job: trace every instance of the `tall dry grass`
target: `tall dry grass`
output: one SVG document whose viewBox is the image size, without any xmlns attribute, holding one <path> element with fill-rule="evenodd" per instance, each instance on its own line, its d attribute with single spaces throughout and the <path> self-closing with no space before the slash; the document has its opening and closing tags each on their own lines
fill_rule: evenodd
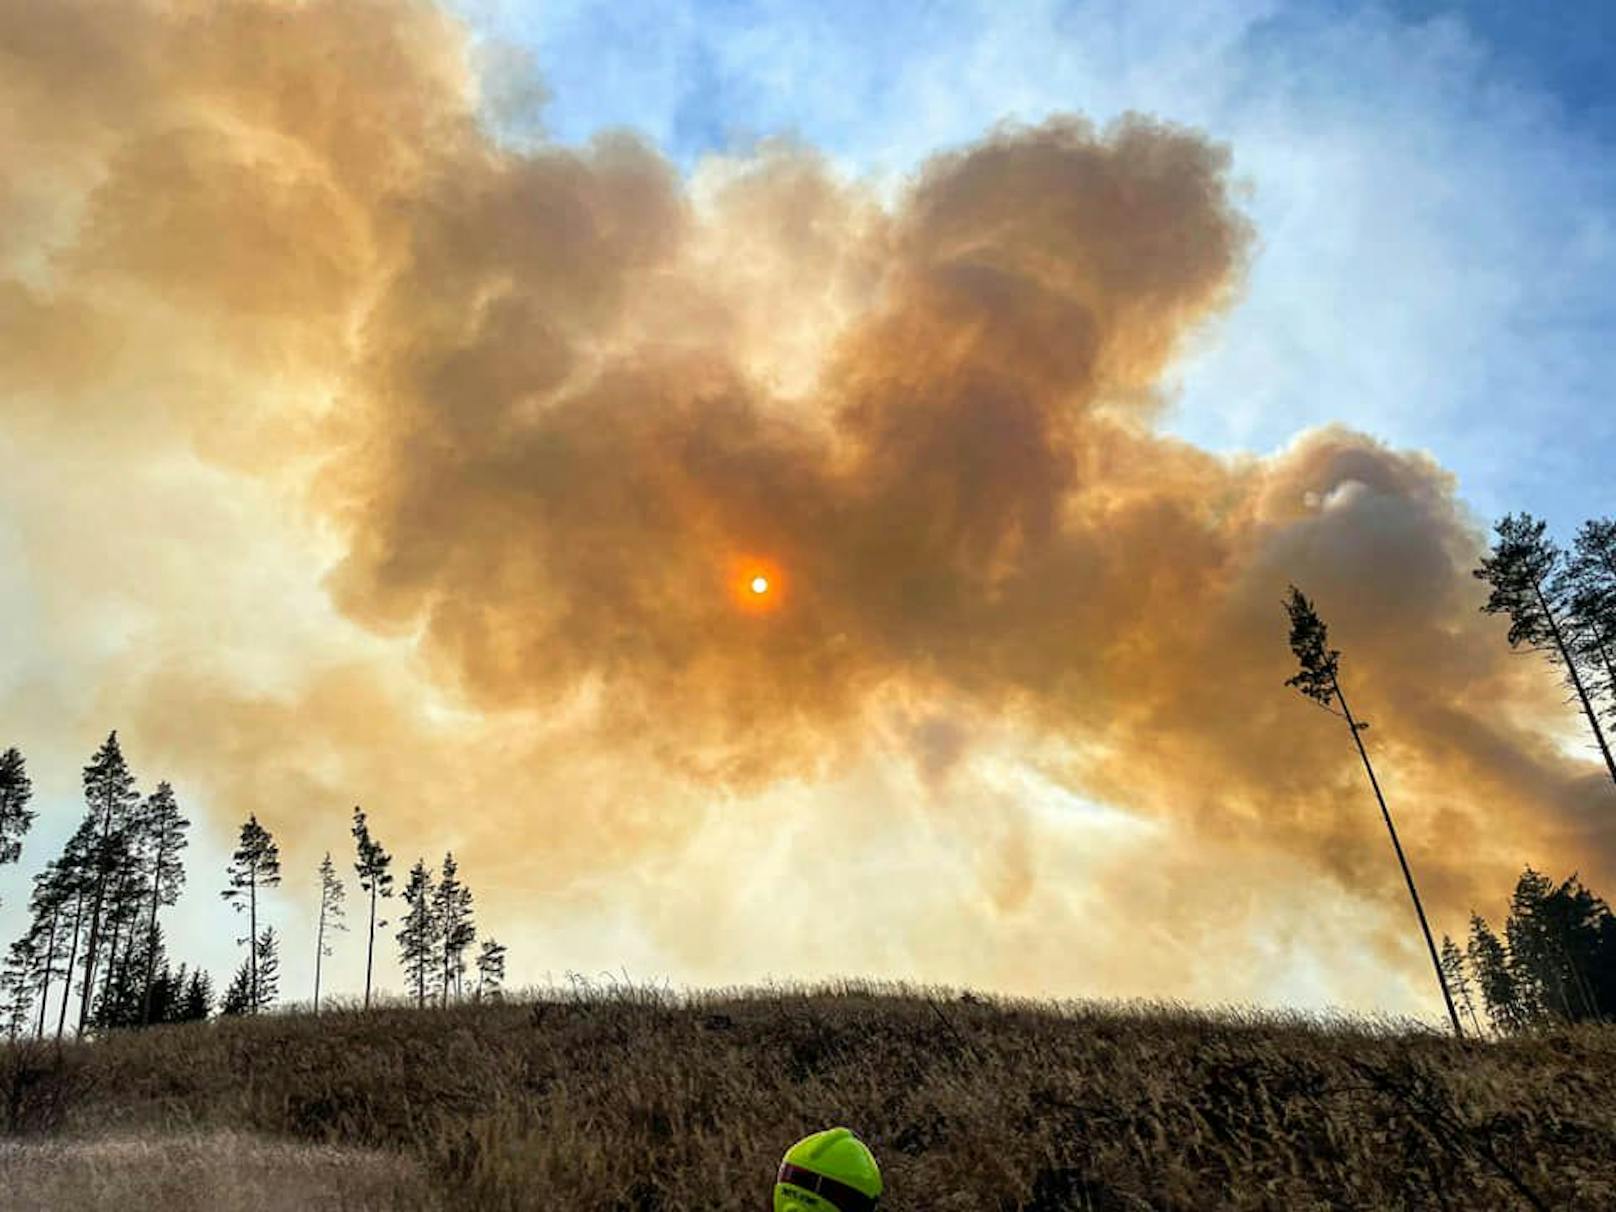
<svg viewBox="0 0 1616 1212">
<path fill-rule="evenodd" d="M 812 1129 L 843 1122 L 870 1141 L 887 1175 L 889 1209 L 917 1212 L 1050 1212 L 1057 1209 L 1616 1209 L 1616 1029 L 1587 1027 L 1524 1040 L 1465 1044 L 1397 1022 L 1314 1021 L 1234 1012 L 1202 1015 L 1168 1007 L 1033 1004 L 903 988 L 844 987 L 677 996 L 658 990 L 581 988 L 513 1004 L 275 1016 L 117 1035 L 52 1051 L 13 1048 L 0 1066 L 0 1105 L 24 1082 L 39 1113 L 37 1126 L 24 1110 L 11 1127 L 70 1138 L 164 1139 L 221 1133 L 398 1154 L 423 1177 L 411 1196 L 474 1209 L 734 1210 L 767 1208 L 772 1171 L 786 1145 Z"/>
</svg>

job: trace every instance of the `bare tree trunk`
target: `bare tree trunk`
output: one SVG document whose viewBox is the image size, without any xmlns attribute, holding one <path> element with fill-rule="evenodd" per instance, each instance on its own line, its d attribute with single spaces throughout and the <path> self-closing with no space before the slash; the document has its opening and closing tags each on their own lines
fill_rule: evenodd
<svg viewBox="0 0 1616 1212">
<path fill-rule="evenodd" d="M 110 1002 L 118 955 L 118 945 L 123 939 L 122 922 L 116 919 L 111 922 L 111 933 L 108 943 L 104 975 L 102 979 L 102 999 L 104 1004 Z"/>
<path fill-rule="evenodd" d="M 372 971 L 374 944 L 377 890 L 376 885 L 376 876 L 371 877 L 370 900 L 369 927 L 367 942 L 367 959 L 365 983 L 364 1008 L 368 1010 L 371 1000 Z"/>
<path fill-rule="evenodd" d="M 326 915 L 326 893 L 322 883 L 320 911 L 317 930 L 317 943 L 316 962 L 314 978 L 313 1013 L 318 1016 L 320 993 L 321 973 Z"/>
<path fill-rule="evenodd" d="M 154 870 L 150 912 L 148 922 L 148 953 L 144 987 L 141 1022 L 143 1026 L 150 1024 L 152 991 L 155 974 L 157 929 L 157 920 L 166 835 L 166 830 L 156 838 L 154 853 Z"/>
<path fill-rule="evenodd" d="M 89 935 L 86 943 L 84 989 L 84 994 L 81 1002 L 78 1025 L 78 1034 L 83 1033 L 91 1002 L 91 994 L 100 938 L 100 930 L 107 875 L 104 859 L 110 836 L 112 805 L 110 798 L 103 808 L 103 824 L 95 855 L 97 874 L 95 896 L 91 910 Z"/>
<path fill-rule="evenodd" d="M 1338 680 L 1332 677 L 1332 685 L 1347 721 L 1384 819 L 1423 933 L 1455 1035 L 1462 1039 L 1464 1035 L 1420 898 L 1386 803 L 1361 738 L 1361 729 L 1353 717 Z"/>
<path fill-rule="evenodd" d="M 40 997 L 40 1003 L 36 1026 L 36 1039 L 42 1039 L 47 1016 L 48 998 L 53 968 L 58 924 L 61 906 L 58 902 L 52 909 Z"/>
<path fill-rule="evenodd" d="M 249 889 L 250 908 L 249 959 L 249 968 L 250 978 L 249 982 L 251 1013 L 256 1015 L 258 1011 L 258 991 L 256 957 L 257 938 L 256 923 L 256 863 L 249 871 L 250 882 Z"/>
<path fill-rule="evenodd" d="M 73 969 L 77 955 L 78 941 L 83 915 L 84 894 L 81 892 L 76 896 L 73 934 L 65 972 L 63 994 L 56 1032 L 56 1039 L 60 1041 L 64 1031 L 68 1004 L 71 996 Z"/>
</svg>

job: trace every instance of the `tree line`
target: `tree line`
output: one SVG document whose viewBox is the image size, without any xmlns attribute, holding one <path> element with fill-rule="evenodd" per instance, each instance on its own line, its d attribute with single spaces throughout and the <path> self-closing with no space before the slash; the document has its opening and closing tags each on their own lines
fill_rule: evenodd
<svg viewBox="0 0 1616 1212">
<path fill-rule="evenodd" d="M 1466 1009 L 1475 1032 L 1482 1031 L 1474 1003 L 1478 994 L 1495 1031 L 1517 1031 L 1549 1021 L 1604 1020 L 1616 1013 L 1616 925 L 1605 902 L 1583 887 L 1575 875 L 1559 886 L 1528 866 L 1517 885 L 1503 942 L 1472 912 L 1470 937 L 1463 951 L 1446 934 L 1438 950 L 1413 875 L 1362 735 L 1370 725 L 1353 714 L 1341 683 L 1340 651 L 1329 647 L 1327 627 L 1308 598 L 1293 584 L 1284 600 L 1298 671 L 1284 683 L 1345 721 L 1384 819 L 1454 1032 L 1463 1037 L 1460 1009 Z M 1583 523 L 1568 551 L 1551 540 L 1544 521 L 1524 513 L 1506 515 L 1495 524 L 1493 544 L 1472 574 L 1491 588 L 1482 612 L 1508 617 L 1510 649 L 1539 653 L 1557 670 L 1591 735 L 1613 785 L 1616 769 L 1606 729 L 1616 721 L 1616 520 L 1596 519 Z"/>
<path fill-rule="evenodd" d="M 0 1023 L 11 1038 L 156 1024 L 204 1020 L 213 1015 L 259 1014 L 278 1000 L 281 942 L 261 894 L 281 884 L 280 853 L 272 832 L 253 814 L 241 826 L 220 895 L 244 920 L 244 958 L 218 1001 L 209 972 L 170 961 L 164 937 L 161 911 L 176 904 L 187 879 L 184 858 L 190 826 L 168 781 L 142 796 L 114 730 L 83 770 L 84 816 L 63 847 L 33 878 L 27 928 L 9 947 L 0 976 Z M 450 852 L 437 872 L 418 859 L 403 895 L 409 908 L 395 937 L 416 1003 L 499 996 L 505 976 L 506 949 L 493 938 L 484 938 L 473 960 L 477 978 L 467 989 L 468 955 L 478 940 L 471 892 Z M 376 934 L 389 923 L 377 911 L 393 894 L 392 857 L 373 837 L 364 810 L 354 807 L 355 877 L 368 905 L 364 1006 L 371 1004 Z M 33 789 L 22 753 L 13 747 L 0 754 L 0 865 L 19 862 L 25 837 L 34 822 Z M 312 1008 L 319 1013 L 325 960 L 333 955 L 335 937 L 346 931 L 346 888 L 329 850 L 315 871 L 318 887 Z"/>
</svg>

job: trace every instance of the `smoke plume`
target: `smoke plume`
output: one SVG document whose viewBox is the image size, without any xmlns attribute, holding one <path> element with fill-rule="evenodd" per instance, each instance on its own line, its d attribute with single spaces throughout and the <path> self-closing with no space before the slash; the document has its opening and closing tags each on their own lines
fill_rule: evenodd
<svg viewBox="0 0 1616 1212">
<path fill-rule="evenodd" d="M 0 7 L 0 392 L 17 575 L 0 608 L 39 653 L 7 669 L 7 725 L 88 744 L 116 724 L 142 763 L 192 787 L 225 823 L 256 810 L 298 855 L 337 845 L 356 799 L 401 851 L 456 849 L 491 904 L 560 938 L 580 921 L 695 975 L 859 968 L 1070 991 L 1259 994 L 1284 964 L 1247 947 L 1231 965 L 1205 955 L 1205 940 L 1327 934 L 1341 997 L 1371 955 L 1420 978 L 1387 845 L 1343 727 L 1281 686 L 1291 667 L 1280 600 L 1287 581 L 1304 586 L 1329 621 L 1419 873 L 1450 930 L 1527 860 L 1612 875 L 1609 789 L 1559 742 L 1567 723 L 1550 675 L 1509 655 L 1468 574 L 1483 541 L 1439 464 L 1342 428 L 1308 433 L 1271 457 L 1219 458 L 1161 434 L 1165 373 L 1237 297 L 1254 238 L 1230 196 L 1229 152 L 1194 132 L 1139 115 L 1100 130 L 1075 117 L 996 129 L 923 165 L 893 197 L 838 174 L 810 148 L 774 142 L 683 174 L 629 132 L 576 147 L 496 138 L 464 31 L 432 4 L 407 0 L 60 1 Z M 534 82 L 501 80 L 495 98 L 540 95 Z M 834 910 L 847 926 L 833 943 L 816 924 Z"/>
</svg>

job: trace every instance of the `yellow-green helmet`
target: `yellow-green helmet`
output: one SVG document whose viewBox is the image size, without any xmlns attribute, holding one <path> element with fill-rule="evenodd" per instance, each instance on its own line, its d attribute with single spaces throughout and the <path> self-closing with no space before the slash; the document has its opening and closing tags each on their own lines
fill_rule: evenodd
<svg viewBox="0 0 1616 1212">
<path fill-rule="evenodd" d="M 883 1189 L 881 1174 L 869 1149 L 846 1127 L 835 1127 L 804 1138 L 788 1150 L 779 1169 L 773 1197 L 774 1212 L 873 1212 Z"/>
</svg>

